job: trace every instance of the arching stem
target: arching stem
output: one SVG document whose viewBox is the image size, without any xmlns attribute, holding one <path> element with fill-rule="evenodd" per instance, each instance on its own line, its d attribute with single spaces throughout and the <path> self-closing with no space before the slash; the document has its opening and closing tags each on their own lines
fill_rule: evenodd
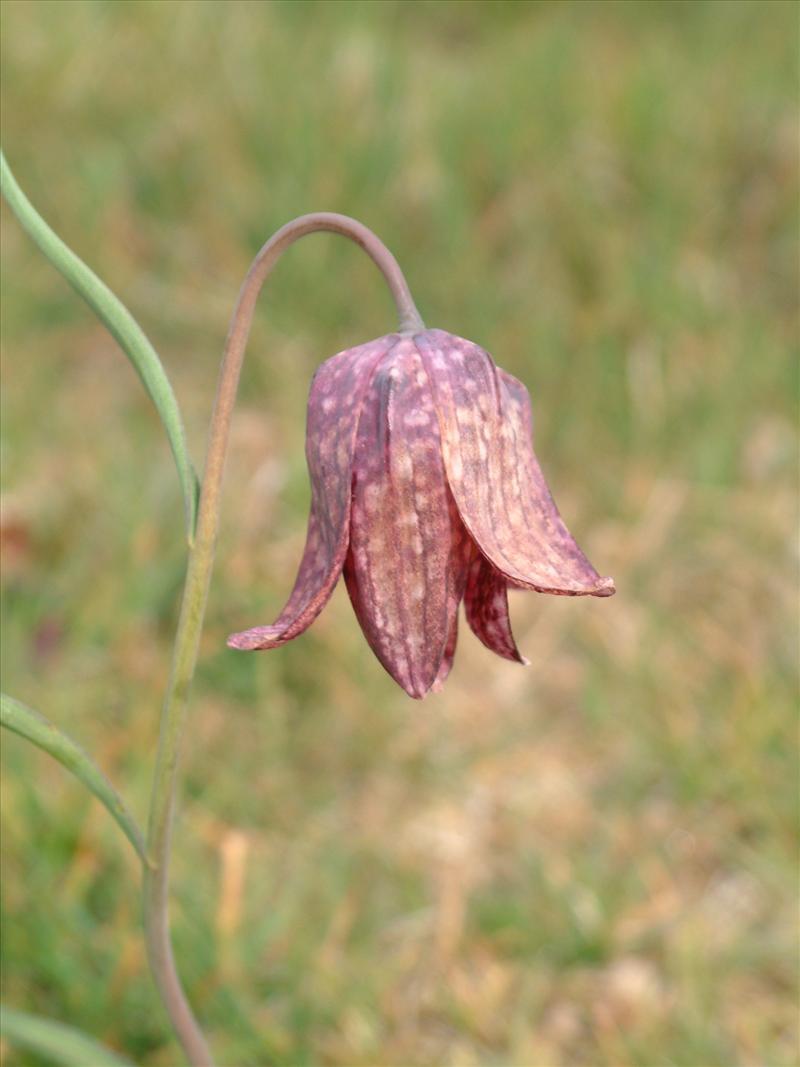
<svg viewBox="0 0 800 1067">
<path fill-rule="evenodd" d="M 197 657 L 214 556 L 219 517 L 220 495 L 231 422 L 245 349 L 259 291 L 281 254 L 299 238 L 316 231 L 330 231 L 349 238 L 363 248 L 383 272 L 396 304 L 401 332 L 425 329 L 400 268 L 389 251 L 368 228 L 348 217 L 328 212 L 300 216 L 277 231 L 257 254 L 241 288 L 228 333 L 210 425 L 206 462 L 200 497 L 194 544 L 190 554 L 174 648 L 171 674 L 161 718 L 159 744 L 153 783 L 147 844 L 150 867 L 145 869 L 144 918 L 150 966 L 175 1030 L 192 1067 L 210 1067 L 213 1063 L 211 1052 L 189 1006 L 176 971 L 169 930 L 168 911 L 170 846 L 177 768 L 182 728 Z"/>
</svg>

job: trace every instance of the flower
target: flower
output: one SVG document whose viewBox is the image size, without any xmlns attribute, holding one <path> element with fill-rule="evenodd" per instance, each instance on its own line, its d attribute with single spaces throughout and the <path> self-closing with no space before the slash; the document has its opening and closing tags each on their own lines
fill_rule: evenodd
<svg viewBox="0 0 800 1067">
<path fill-rule="evenodd" d="M 274 623 L 230 636 L 228 646 L 247 650 L 276 648 L 303 633 L 325 606 L 342 572 L 359 624 L 380 662 L 410 696 L 420 698 L 444 684 L 455 654 L 459 605 L 463 599 L 467 621 L 479 639 L 501 657 L 523 663 L 511 631 L 507 599 L 508 587 L 565 595 L 609 596 L 615 592 L 613 579 L 600 577 L 571 537 L 556 508 L 533 451 L 531 406 L 527 390 L 519 381 L 496 366 L 488 353 L 473 343 L 440 330 L 392 334 L 338 354 L 321 365 L 312 382 L 308 407 L 306 453 L 313 492 L 305 549 L 295 584 L 285 608 Z"/>
</svg>

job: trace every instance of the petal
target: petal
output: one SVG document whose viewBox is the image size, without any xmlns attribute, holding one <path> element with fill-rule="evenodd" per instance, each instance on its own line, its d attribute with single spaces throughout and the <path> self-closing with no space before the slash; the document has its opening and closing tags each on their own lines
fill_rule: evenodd
<svg viewBox="0 0 800 1067">
<path fill-rule="evenodd" d="M 487 352 L 470 342 L 435 329 L 414 337 L 430 379 L 441 430 L 443 455 L 449 483 L 465 526 L 482 552 L 511 584 L 554 594 L 607 596 L 614 592 L 613 580 L 599 576 L 570 535 L 555 506 L 532 448 L 530 405 L 526 389 L 516 379 L 497 369 Z"/>
<path fill-rule="evenodd" d="M 454 661 L 458 634 L 458 610 L 464 595 L 468 577 L 469 562 L 474 546 L 461 520 L 454 500 L 448 488 L 448 498 L 454 542 L 451 552 L 452 568 L 451 583 L 448 593 L 448 636 L 441 664 L 431 688 L 431 692 L 438 692 L 449 675 Z"/>
<path fill-rule="evenodd" d="M 508 583 L 504 576 L 475 548 L 468 576 L 465 595 L 465 608 L 467 621 L 475 634 L 487 648 L 504 658 L 527 665 L 529 661 L 519 653 L 512 633 L 509 615 L 507 593 Z"/>
<path fill-rule="evenodd" d="M 467 538 L 456 508 L 452 506 L 442 460 L 438 422 L 424 369 L 412 341 L 403 339 L 385 356 L 372 380 L 360 419 L 354 464 L 350 543 L 344 573 L 353 606 L 367 640 L 381 663 L 410 696 L 421 699 L 434 684 L 450 647 L 452 624 L 466 579 Z"/>
<path fill-rule="evenodd" d="M 450 621 L 450 627 L 443 657 L 435 678 L 430 688 L 430 692 L 437 692 L 441 690 L 452 668 L 457 644 L 458 630 L 458 612 L 457 608 Z"/>
<path fill-rule="evenodd" d="M 283 610 L 274 623 L 231 635 L 228 639 L 228 647 L 251 650 L 277 647 L 302 633 L 319 614 L 327 602 L 340 575 L 347 549 L 350 513 L 352 469 L 357 427 L 365 395 L 378 364 L 396 338 L 390 335 L 364 345 L 342 352 L 323 363 L 316 372 L 310 390 L 307 418 L 306 453 L 312 489 L 311 506 L 306 543 L 295 585 Z"/>
</svg>

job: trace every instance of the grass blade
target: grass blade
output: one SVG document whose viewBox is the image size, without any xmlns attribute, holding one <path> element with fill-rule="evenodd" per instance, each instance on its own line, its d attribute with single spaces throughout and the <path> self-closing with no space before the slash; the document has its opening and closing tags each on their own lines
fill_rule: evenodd
<svg viewBox="0 0 800 1067">
<path fill-rule="evenodd" d="M 51 263 L 86 301 L 114 337 L 134 367 L 158 411 L 172 450 L 183 494 L 189 543 L 193 541 L 198 491 L 197 477 L 190 461 L 183 423 L 177 401 L 167 376 L 156 352 L 139 325 L 125 306 L 79 257 L 68 248 L 36 211 L 18 185 L 4 157 L 0 151 L 0 174 L 2 193 L 21 225 Z"/>
<path fill-rule="evenodd" d="M 5 694 L 0 694 L 0 724 L 25 738 L 49 754 L 75 775 L 105 806 L 136 850 L 143 862 L 147 862 L 143 836 L 120 796 L 108 780 L 82 748 L 41 714 Z"/>
<path fill-rule="evenodd" d="M 0 1010 L 0 1034 L 14 1045 L 50 1059 L 53 1063 L 68 1067 L 134 1067 L 131 1062 L 101 1045 L 80 1031 L 66 1025 L 3 1006 Z"/>
</svg>

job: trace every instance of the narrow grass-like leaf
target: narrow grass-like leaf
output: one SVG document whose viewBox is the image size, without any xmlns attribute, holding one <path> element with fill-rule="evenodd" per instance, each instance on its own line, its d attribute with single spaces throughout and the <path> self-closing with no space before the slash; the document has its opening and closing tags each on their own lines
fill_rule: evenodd
<svg viewBox="0 0 800 1067">
<path fill-rule="evenodd" d="M 0 694 L 0 724 L 25 738 L 52 756 L 75 775 L 105 806 L 136 850 L 143 862 L 147 862 L 143 836 L 120 796 L 108 780 L 82 748 L 41 714 L 5 694 Z"/>
<path fill-rule="evenodd" d="M 0 1034 L 15 1046 L 44 1057 L 59 1065 L 66 1067 L 133 1067 L 132 1062 L 107 1048 L 73 1027 L 3 1006 L 0 1009 Z"/>
<path fill-rule="evenodd" d="M 173 453 L 183 494 L 189 542 L 193 541 L 199 482 L 190 461 L 183 423 L 177 401 L 165 371 L 156 352 L 139 325 L 125 306 L 79 257 L 68 248 L 36 211 L 18 185 L 4 157 L 0 151 L 0 173 L 2 193 L 21 225 L 51 263 L 86 301 L 114 337 L 134 367 L 158 411 Z"/>
</svg>

